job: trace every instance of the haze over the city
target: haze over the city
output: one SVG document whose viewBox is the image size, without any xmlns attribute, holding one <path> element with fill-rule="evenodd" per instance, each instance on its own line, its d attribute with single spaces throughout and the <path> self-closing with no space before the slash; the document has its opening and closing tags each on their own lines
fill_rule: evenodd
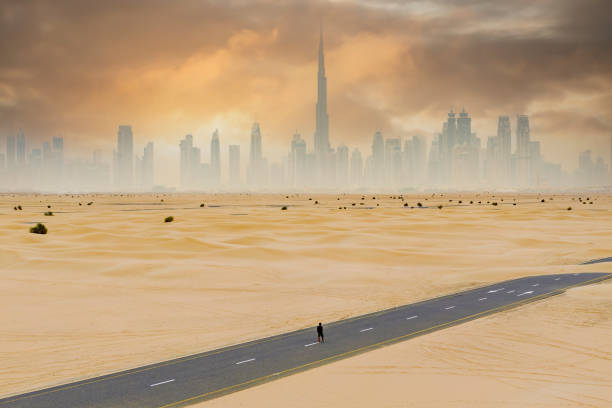
<svg viewBox="0 0 612 408">
<path fill-rule="evenodd" d="M 459 2 L 449 1 L 214 2 L 105 2 L 94 5 L 73 1 L 43 2 L 3 2 L 0 12 L 2 36 L 0 70 L 0 187 L 12 190 L 77 190 L 150 189 L 156 186 L 191 190 L 316 188 L 363 189 L 591 188 L 610 185 L 612 98 L 610 3 L 605 1 Z M 258 123 L 265 179 L 253 183 L 252 137 Z M 239 179 L 232 183 L 229 145 L 239 146 Z M 124 152 L 118 137 L 130 133 L 131 143 Z M 356 148 L 361 156 L 360 175 L 352 166 Z M 186 151 L 198 155 L 200 160 L 185 162 Z M 126 184 L 126 170 L 134 182 Z M 129 151 L 129 161 L 120 160 Z"/>
</svg>

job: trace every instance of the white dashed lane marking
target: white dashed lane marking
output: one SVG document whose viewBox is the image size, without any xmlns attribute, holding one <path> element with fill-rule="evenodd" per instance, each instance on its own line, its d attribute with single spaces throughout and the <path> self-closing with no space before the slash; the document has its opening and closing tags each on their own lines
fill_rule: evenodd
<svg viewBox="0 0 612 408">
<path fill-rule="evenodd" d="M 446 307 L 445 310 L 447 310 L 455 308 L 455 306 L 448 306 L 450 307 Z"/>
<path fill-rule="evenodd" d="M 151 383 L 150 387 L 154 387 L 160 385 L 172 382 L 176 381 L 174 380 L 176 379 L 172 379 L 164 381 L 158 383 L 152 384 Z"/>
<path fill-rule="evenodd" d="M 308 347 L 318 344 L 317 342 L 312 342 L 314 343 L 311 343 L 304 345 L 304 347 Z"/>
<path fill-rule="evenodd" d="M 237 365 L 238 365 L 249 362 L 254 361 L 255 361 L 255 358 L 251 358 L 251 359 L 246 360 L 235 363 Z"/>
<path fill-rule="evenodd" d="M 478 299 L 478 301 L 482 301 L 488 299 L 485 297 Z"/>
<path fill-rule="evenodd" d="M 516 295 L 518 296 L 521 296 L 529 294 L 531 294 L 534 292 L 532 291 L 528 291 L 524 292 L 520 294 Z"/>
<path fill-rule="evenodd" d="M 490 290 L 486 293 L 495 293 L 504 289 L 506 288 L 498 288 L 500 289 Z"/>
<path fill-rule="evenodd" d="M 414 319 L 419 317 L 416 315 L 414 316 L 412 316 L 405 319 L 408 320 Z"/>
<path fill-rule="evenodd" d="M 368 328 L 360 330 L 360 332 L 364 332 L 369 331 L 374 329 L 371 327 L 369 328 Z"/>
</svg>

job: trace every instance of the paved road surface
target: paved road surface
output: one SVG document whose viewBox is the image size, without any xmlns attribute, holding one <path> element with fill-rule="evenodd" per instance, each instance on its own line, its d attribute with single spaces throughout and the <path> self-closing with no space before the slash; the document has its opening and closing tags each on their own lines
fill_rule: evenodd
<svg viewBox="0 0 612 408">
<path fill-rule="evenodd" d="M 612 277 L 612 274 L 584 273 L 537 276 L 522 278 L 337 322 L 325 324 L 326 344 L 316 344 L 316 316 L 311 328 L 213 351 L 21 395 L 0 399 L 0 408 L 16 408 L 139 407 L 181 407 L 228 393 L 382 346 L 457 324 L 559 293 L 572 286 L 593 283 Z"/>
</svg>

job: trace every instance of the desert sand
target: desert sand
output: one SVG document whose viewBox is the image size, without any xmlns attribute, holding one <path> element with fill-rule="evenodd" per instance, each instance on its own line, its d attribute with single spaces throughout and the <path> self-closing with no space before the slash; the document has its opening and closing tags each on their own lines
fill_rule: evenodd
<svg viewBox="0 0 612 408">
<path fill-rule="evenodd" d="M 437 196 L 364 195 L 262 195 L 0 195 L 0 360 L 0 395 L 4 396 L 175 357 L 412 302 L 510 278 L 538 274 L 593 271 L 612 272 L 612 264 L 577 265 L 589 259 L 612 256 L 612 196 L 599 194 L 551 195 L 463 194 Z M 495 406 L 506 405 L 554 406 L 583 403 L 604 407 L 610 399 L 612 312 L 612 286 L 608 283 L 577 289 L 545 301 L 389 347 L 206 403 L 211 406 L 268 406 L 272 400 L 287 406 L 404 406 Z M 28 228 L 41 221 L 50 229 L 47 235 L 29 234 Z M 167 215 L 176 218 L 171 224 L 162 222 Z"/>
</svg>

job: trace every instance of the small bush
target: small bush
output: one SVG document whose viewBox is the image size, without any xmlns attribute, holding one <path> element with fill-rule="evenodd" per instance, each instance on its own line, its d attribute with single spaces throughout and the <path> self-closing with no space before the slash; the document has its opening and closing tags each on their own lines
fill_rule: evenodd
<svg viewBox="0 0 612 408">
<path fill-rule="evenodd" d="M 87 205 L 90 206 L 94 203 L 92 202 L 88 202 Z"/>
<path fill-rule="evenodd" d="M 15 206 L 14 205 L 14 210 L 17 211 L 17 207 Z"/>
<path fill-rule="evenodd" d="M 459 200 L 458 203 L 461 204 L 462 202 L 462 200 Z"/>
<path fill-rule="evenodd" d="M 513 202 L 513 206 L 516 206 L 518 204 L 514 203 Z"/>
<path fill-rule="evenodd" d="M 473 204 L 473 201 L 468 202 L 471 204 Z"/>
<path fill-rule="evenodd" d="M 174 221 L 174 217 L 173 216 L 169 216 L 165 218 L 164 221 L 166 223 L 172 222 Z"/>
<path fill-rule="evenodd" d="M 404 207 L 408 207 L 408 203 L 404 203 Z"/>
<path fill-rule="evenodd" d="M 570 207 L 567 208 L 568 211 L 571 211 L 572 209 L 571 205 Z"/>
<path fill-rule="evenodd" d="M 352 206 L 355 206 L 356 204 L 357 203 L 352 203 Z"/>
<path fill-rule="evenodd" d="M 541 203 L 545 203 L 545 199 L 541 199 Z"/>
<path fill-rule="evenodd" d="M 82 203 L 79 202 L 78 205 L 81 206 L 82 206 Z"/>
<path fill-rule="evenodd" d="M 47 229 L 45 225 L 40 223 L 37 223 L 37 225 L 33 227 L 30 228 L 30 233 L 41 234 L 47 234 Z"/>
<path fill-rule="evenodd" d="M 45 212 L 44 215 L 47 216 L 52 216 L 54 215 L 53 212 L 49 211 L 47 212 Z"/>
<path fill-rule="evenodd" d="M 205 207 L 205 205 L 206 204 L 202 203 L 200 204 L 200 208 Z"/>
<path fill-rule="evenodd" d="M 18 204 L 17 209 L 21 211 L 22 210 L 22 206 L 20 204 L 19 206 Z"/>
<path fill-rule="evenodd" d="M 493 207 L 494 206 L 497 206 L 499 204 L 496 202 L 492 202 Z"/>
<path fill-rule="evenodd" d="M 315 201 L 314 204 L 319 204 L 319 202 L 317 201 Z"/>
<path fill-rule="evenodd" d="M 444 207 L 442 205 L 438 205 L 438 209 L 442 209 Z"/>
<path fill-rule="evenodd" d="M 422 203 L 420 202 L 418 202 L 417 205 L 418 207 L 422 207 Z"/>
<path fill-rule="evenodd" d="M 283 210 L 287 210 L 287 206 L 284 206 L 280 209 Z"/>
</svg>

